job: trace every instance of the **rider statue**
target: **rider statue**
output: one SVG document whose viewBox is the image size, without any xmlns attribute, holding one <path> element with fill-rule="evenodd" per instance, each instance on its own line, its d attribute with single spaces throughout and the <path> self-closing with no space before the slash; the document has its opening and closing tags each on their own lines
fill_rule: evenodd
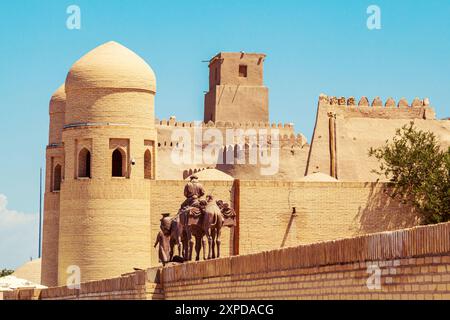
<svg viewBox="0 0 450 320">
<path fill-rule="evenodd" d="M 194 175 L 192 175 L 189 182 L 185 185 L 184 191 L 184 195 L 187 199 L 182 203 L 180 208 L 182 209 L 186 207 L 195 207 L 200 208 L 200 204 L 199 202 L 201 197 L 205 196 L 205 191 L 203 185 L 198 181 L 198 177 Z"/>
</svg>

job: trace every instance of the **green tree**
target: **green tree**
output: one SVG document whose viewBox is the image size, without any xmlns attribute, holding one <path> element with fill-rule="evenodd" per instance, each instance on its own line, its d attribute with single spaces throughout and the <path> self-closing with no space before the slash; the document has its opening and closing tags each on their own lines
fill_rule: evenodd
<svg viewBox="0 0 450 320">
<path fill-rule="evenodd" d="M 422 215 L 422 223 L 430 224 L 450 221 L 450 148 L 445 151 L 441 150 L 438 139 L 432 132 L 423 131 L 416 128 L 413 122 L 397 130 L 391 141 L 387 140 L 385 145 L 379 148 L 370 148 L 369 155 L 378 159 L 380 163 L 379 170 L 373 170 L 373 172 L 383 175 L 392 182 L 392 189 L 391 196 L 414 205 Z"/>
<path fill-rule="evenodd" d="M 4 269 L 0 271 L 0 278 L 3 277 L 10 275 L 15 271 L 13 270 Z"/>
</svg>

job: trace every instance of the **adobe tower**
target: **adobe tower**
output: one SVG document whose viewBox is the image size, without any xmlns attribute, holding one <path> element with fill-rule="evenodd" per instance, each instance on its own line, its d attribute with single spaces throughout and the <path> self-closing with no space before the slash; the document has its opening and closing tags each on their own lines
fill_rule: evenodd
<svg viewBox="0 0 450 320">
<path fill-rule="evenodd" d="M 134 267 L 145 268 L 151 265 L 151 249 L 149 245 L 154 236 L 150 231 L 150 182 L 155 176 L 155 151 L 156 134 L 154 112 L 154 100 L 156 89 L 156 77 L 149 65 L 135 53 L 115 42 L 109 42 L 94 49 L 74 64 L 67 75 L 65 86 L 56 92 L 50 104 L 50 143 L 47 149 L 47 180 L 44 228 L 44 242 L 42 278 L 45 285 L 65 285 L 74 267 L 79 268 L 82 282 L 118 275 L 127 272 Z"/>
<path fill-rule="evenodd" d="M 209 91 L 205 94 L 204 117 L 205 123 L 211 121 L 215 122 L 220 121 L 241 122 L 262 122 L 266 123 L 269 121 L 268 106 L 268 88 L 264 86 L 263 79 L 263 66 L 265 55 L 256 53 L 227 53 L 221 52 L 211 59 L 209 65 Z"/>
<path fill-rule="evenodd" d="M 41 283 L 47 286 L 57 286 L 58 260 L 59 226 L 60 206 L 60 196 L 61 184 L 64 179 L 64 147 L 62 141 L 62 133 L 65 119 L 66 99 L 65 88 L 63 83 L 52 96 L 50 101 L 49 108 L 50 123 L 49 126 L 49 142 L 46 151 L 46 175 L 45 184 L 44 209 L 42 251 Z"/>
</svg>

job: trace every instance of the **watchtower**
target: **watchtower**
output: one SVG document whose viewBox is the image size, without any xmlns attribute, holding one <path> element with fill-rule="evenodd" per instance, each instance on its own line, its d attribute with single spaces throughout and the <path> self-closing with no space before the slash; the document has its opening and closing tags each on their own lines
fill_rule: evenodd
<svg viewBox="0 0 450 320">
<path fill-rule="evenodd" d="M 266 56 L 264 54 L 254 53 L 235 52 L 229 53 L 221 52 L 211 59 L 209 63 L 209 91 L 205 94 L 204 117 L 205 122 L 213 121 L 254 122 L 269 122 L 268 107 L 268 88 L 264 86 L 263 79 L 263 64 Z"/>
<path fill-rule="evenodd" d="M 58 285 L 66 285 L 72 265 L 80 268 L 82 282 L 117 276 L 135 267 L 144 268 L 151 265 L 151 250 L 148 245 L 151 241 L 150 182 L 155 176 L 155 148 L 156 134 L 154 112 L 154 100 L 156 92 L 156 77 L 150 66 L 134 52 L 115 42 L 109 42 L 96 48 L 84 56 L 73 65 L 67 75 L 65 86 L 66 101 L 62 131 L 62 142 L 64 149 L 63 180 L 60 187 L 59 228 L 57 255 Z"/>
</svg>

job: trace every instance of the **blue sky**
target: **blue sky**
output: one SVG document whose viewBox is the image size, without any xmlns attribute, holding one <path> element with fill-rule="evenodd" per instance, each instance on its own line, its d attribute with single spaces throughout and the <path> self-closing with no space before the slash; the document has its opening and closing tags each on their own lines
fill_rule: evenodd
<svg viewBox="0 0 450 320">
<path fill-rule="evenodd" d="M 0 267 L 15 268 L 36 253 L 39 167 L 45 164 L 45 146 L 48 138 L 48 100 L 63 81 L 70 66 L 85 53 L 104 42 L 115 40 L 130 48 L 145 59 L 156 72 L 158 84 L 156 115 L 161 119 L 174 115 L 183 121 L 203 119 L 203 92 L 207 89 L 208 71 L 206 61 L 220 51 L 266 52 L 265 82 L 269 89 L 271 122 L 295 122 L 296 130 L 311 138 L 318 96 L 321 92 L 338 96 L 393 97 L 397 100 L 403 96 L 411 101 L 415 97 L 429 97 L 440 118 L 450 116 L 450 1 L 439 0 L 419 1 L 396 0 L 296 1 L 239 0 L 213 1 L 200 0 L 182 1 L 137 1 L 94 0 L 52 1 L 24 0 L 18 1 L 2 1 L 0 5 L 0 134 L 1 143 L 0 170 L 0 202 Z M 81 8 L 81 30 L 67 30 L 66 25 L 66 8 L 74 3 Z M 381 30 L 370 30 L 366 27 L 367 7 L 373 3 L 381 8 Z"/>
</svg>

